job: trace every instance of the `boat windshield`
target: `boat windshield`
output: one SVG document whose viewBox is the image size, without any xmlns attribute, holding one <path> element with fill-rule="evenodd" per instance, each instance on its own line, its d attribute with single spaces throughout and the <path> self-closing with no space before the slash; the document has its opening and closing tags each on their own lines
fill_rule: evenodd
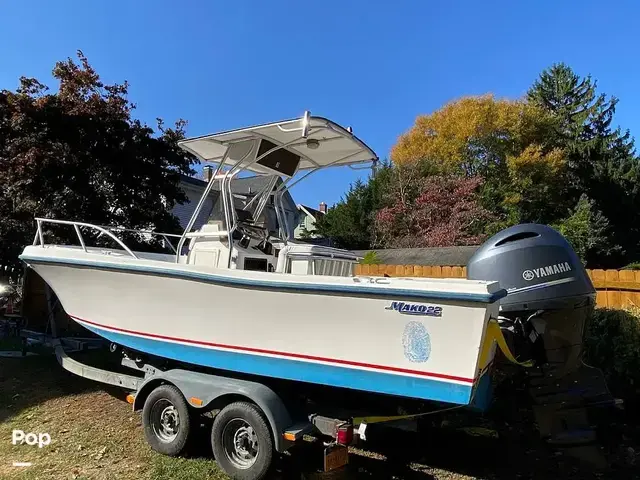
<svg viewBox="0 0 640 480">
<path fill-rule="evenodd" d="M 253 226 L 263 229 L 267 229 L 271 235 L 276 236 L 278 233 L 278 224 L 275 218 L 275 210 L 273 207 L 273 195 L 270 202 L 268 199 L 264 208 L 260 210 L 260 199 L 263 192 L 243 191 L 242 179 L 235 179 L 231 181 L 232 199 L 237 221 L 246 225 Z M 226 230 L 228 229 L 223 201 L 219 191 L 213 191 L 210 195 L 210 203 L 209 208 L 204 210 L 206 223 L 219 223 L 221 229 Z"/>
</svg>

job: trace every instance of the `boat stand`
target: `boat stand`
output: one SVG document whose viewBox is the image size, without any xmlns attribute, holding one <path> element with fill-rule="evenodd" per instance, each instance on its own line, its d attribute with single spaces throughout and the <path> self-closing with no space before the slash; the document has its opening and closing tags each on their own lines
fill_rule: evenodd
<svg viewBox="0 0 640 480">
<path fill-rule="evenodd" d="M 70 353 L 103 347 L 108 344 L 103 338 L 95 337 L 61 336 L 56 319 L 56 312 L 59 302 L 48 285 L 44 282 L 44 291 L 46 298 L 46 321 L 44 332 L 25 328 L 29 325 L 24 320 L 23 311 L 15 315 L 17 325 L 15 334 L 22 339 L 22 355 L 26 356 L 30 346 L 35 345 L 40 345 L 56 350 L 58 346 L 64 347 L 64 352 Z M 27 272 L 25 268 L 25 273 L 22 277 L 23 282 L 27 277 Z M 22 303 L 24 304 L 26 297 L 26 293 L 23 288 L 24 299 Z"/>
</svg>

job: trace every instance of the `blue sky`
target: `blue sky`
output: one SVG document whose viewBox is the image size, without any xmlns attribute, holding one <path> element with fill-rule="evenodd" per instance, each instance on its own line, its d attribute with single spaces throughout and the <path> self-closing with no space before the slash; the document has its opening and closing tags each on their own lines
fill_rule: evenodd
<svg viewBox="0 0 640 480">
<path fill-rule="evenodd" d="M 353 127 L 355 133 L 385 158 L 398 136 L 409 128 L 417 115 L 428 113 L 456 97 L 490 92 L 505 97 L 521 97 L 542 69 L 556 62 L 565 61 L 582 75 L 592 73 L 602 91 L 620 98 L 615 122 L 640 136 L 639 35 L 640 2 L 634 1 L 445 1 L 407 0 L 403 1 L 325 0 L 318 2 L 282 1 L 90 1 L 36 1 L 4 0 L 0 4 L 0 88 L 15 89 L 19 76 L 33 76 L 51 85 L 50 73 L 54 63 L 82 49 L 105 82 L 130 81 L 130 99 L 138 105 L 136 116 L 154 126 L 156 116 L 170 122 L 180 117 L 189 121 L 189 136 L 299 116 L 306 110 Z M 337 202 L 355 178 L 368 175 L 341 168 L 316 173 L 293 189 L 296 201 L 315 206 L 322 200 L 330 204 Z"/>
</svg>

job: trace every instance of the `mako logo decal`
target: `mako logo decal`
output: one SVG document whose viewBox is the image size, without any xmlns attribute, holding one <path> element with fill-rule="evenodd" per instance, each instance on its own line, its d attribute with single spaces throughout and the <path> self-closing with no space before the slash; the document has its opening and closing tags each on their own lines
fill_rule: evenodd
<svg viewBox="0 0 640 480">
<path fill-rule="evenodd" d="M 567 262 L 551 265 L 534 269 L 528 270 L 523 271 L 522 275 L 523 279 L 529 281 L 533 280 L 537 278 L 545 277 L 568 272 L 572 271 L 571 265 Z"/>
<path fill-rule="evenodd" d="M 387 310 L 394 310 L 402 314 L 410 315 L 423 316 L 427 316 L 442 317 L 442 308 L 436 306 L 415 304 L 411 303 L 399 302 L 393 302 L 388 306 L 384 308 Z"/>
</svg>

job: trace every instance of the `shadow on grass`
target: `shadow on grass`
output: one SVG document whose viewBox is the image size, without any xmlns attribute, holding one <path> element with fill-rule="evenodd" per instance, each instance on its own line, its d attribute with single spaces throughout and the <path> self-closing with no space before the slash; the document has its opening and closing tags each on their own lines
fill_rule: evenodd
<svg viewBox="0 0 640 480">
<path fill-rule="evenodd" d="M 459 410 L 435 417 L 428 423 L 424 422 L 420 434 L 371 426 L 368 432 L 369 440 L 350 457 L 350 465 L 342 472 L 337 472 L 334 476 L 340 478 L 409 479 L 456 478 L 456 474 L 479 478 L 509 479 L 518 478 L 635 478 L 622 472 L 591 472 L 580 467 L 575 461 L 556 454 L 544 445 L 535 430 L 531 413 L 517 393 L 498 397 L 496 406 L 484 417 Z M 54 398 L 104 391 L 123 401 L 123 408 L 130 408 L 124 401 L 125 392 L 120 389 L 107 387 L 66 372 L 57 362 L 53 354 L 20 358 L 0 358 L 0 423 L 24 410 Z M 321 450 L 312 445 L 304 445 L 294 448 L 290 455 L 283 455 L 276 463 L 274 479 L 327 478 L 316 473 L 322 466 Z M 171 472 L 181 466 L 181 462 L 202 463 L 213 459 L 210 438 L 211 421 L 204 418 L 200 427 L 195 430 L 189 448 L 181 460 L 161 459 L 166 471 Z M 91 364 L 98 366 L 105 362 L 102 351 L 73 356 L 84 362 L 91 356 Z M 480 436 L 474 436 L 459 429 L 476 426 Z M 182 478 L 169 473 L 159 478 Z"/>
<path fill-rule="evenodd" d="M 9 418 L 17 415 L 22 411 L 52 399 L 86 393 L 101 391 L 105 391 L 119 398 L 125 399 L 125 393 L 121 389 L 111 388 L 83 378 L 66 371 L 58 363 L 52 350 L 44 349 L 38 349 L 37 354 L 24 357 L 8 358 L 0 357 L 0 422 L 4 422 Z M 101 359 L 104 352 L 87 352 L 80 355 L 79 359 L 83 356 L 92 360 Z"/>
<path fill-rule="evenodd" d="M 403 459 L 396 461 L 392 458 L 388 459 L 379 459 L 365 456 L 361 454 L 350 455 L 349 464 L 344 468 L 334 472 L 322 473 L 323 461 L 321 444 L 310 442 L 302 442 L 291 449 L 285 454 L 277 456 L 274 462 L 274 467 L 269 478 L 274 480 L 339 478 L 410 479 L 431 480 L 435 478 L 429 473 L 411 470 L 410 464 Z M 215 460 L 212 450 L 210 438 L 210 433 L 212 421 L 205 421 L 193 432 L 191 440 L 182 458 L 193 460 Z"/>
<path fill-rule="evenodd" d="M 530 427 L 523 427 L 529 420 L 525 417 L 520 418 L 521 424 L 512 424 L 511 433 L 503 431 L 497 439 L 487 434 L 498 435 L 495 431 L 481 427 L 474 429 L 482 435 L 472 435 L 458 429 L 459 424 L 469 425 L 469 419 L 465 413 L 450 421 L 450 426 L 427 428 L 419 434 L 388 428 L 370 426 L 368 430 L 368 440 L 353 450 L 346 468 L 332 474 L 321 474 L 322 464 L 322 446 L 308 442 L 298 445 L 277 460 L 271 479 L 319 479 L 323 478 L 431 480 L 441 478 L 457 478 L 464 475 L 473 478 L 511 479 L 518 478 L 554 478 L 577 479 L 603 478 L 601 472 L 594 472 L 580 466 L 573 460 L 557 456 L 540 441 L 537 432 Z M 194 432 L 189 446 L 182 458 L 194 460 L 213 459 L 210 437 L 211 421 L 204 421 Z M 480 423 L 489 424 L 490 419 L 480 419 Z M 628 478 L 612 475 L 605 478 Z"/>
</svg>

